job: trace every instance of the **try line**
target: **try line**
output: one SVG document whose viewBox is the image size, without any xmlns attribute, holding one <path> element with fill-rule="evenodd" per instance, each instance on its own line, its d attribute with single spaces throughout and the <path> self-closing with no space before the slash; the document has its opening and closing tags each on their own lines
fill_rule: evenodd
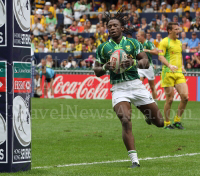
<svg viewBox="0 0 200 176">
<path fill-rule="evenodd" d="M 129 161 L 130 163 L 130 160 L 116 160 L 112 161 L 104 161 L 100 162 L 84 163 L 80 163 L 68 164 L 64 165 L 50 166 L 35 167 L 31 169 L 48 169 L 58 167 L 63 167 L 78 166 L 88 165 L 103 164 L 112 163 L 127 162 Z M 170 158 L 182 157 L 187 156 L 191 156 L 200 155 L 200 153 L 185 153 L 187 154 L 177 155 L 172 155 L 174 156 L 169 155 L 157 157 L 148 157 L 139 159 L 140 161 L 145 160 L 153 160 L 157 159 Z"/>
</svg>

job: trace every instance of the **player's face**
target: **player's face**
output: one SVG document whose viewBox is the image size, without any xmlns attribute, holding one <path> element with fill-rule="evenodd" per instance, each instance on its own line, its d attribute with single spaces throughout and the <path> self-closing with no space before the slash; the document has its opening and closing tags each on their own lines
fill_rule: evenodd
<svg viewBox="0 0 200 176">
<path fill-rule="evenodd" d="M 141 42 L 142 37 L 140 33 L 138 33 L 137 38 L 138 41 Z"/>
<path fill-rule="evenodd" d="M 122 27 L 120 22 L 116 19 L 112 19 L 114 20 L 110 20 L 108 24 L 108 31 L 111 37 L 112 38 L 116 38 L 120 37 L 121 34 L 122 36 L 123 27 Z"/>
<path fill-rule="evenodd" d="M 173 38 L 177 38 L 175 39 L 179 38 L 179 36 L 180 30 L 178 25 L 173 25 L 172 28 L 172 32 L 171 33 Z"/>
</svg>

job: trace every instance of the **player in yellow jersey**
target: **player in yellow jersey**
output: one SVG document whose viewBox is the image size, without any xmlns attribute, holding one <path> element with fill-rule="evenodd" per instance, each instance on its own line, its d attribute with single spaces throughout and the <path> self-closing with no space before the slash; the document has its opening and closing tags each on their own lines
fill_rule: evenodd
<svg viewBox="0 0 200 176">
<path fill-rule="evenodd" d="M 179 27 L 177 23 L 171 22 L 167 25 L 168 37 L 165 38 L 160 42 L 159 49 L 163 51 L 162 53 L 159 53 L 159 59 L 163 64 L 161 78 L 161 86 L 164 87 L 166 98 L 166 102 L 164 106 L 165 123 L 165 129 L 174 129 L 174 127 L 178 128 L 179 129 L 184 129 L 180 121 L 181 121 L 181 117 L 187 104 L 188 100 L 188 87 L 186 83 L 186 80 L 182 72 L 186 72 L 183 66 L 182 55 L 182 46 L 180 40 L 176 39 L 179 37 Z M 171 105 L 173 101 L 174 95 L 174 86 L 180 95 L 181 99 L 181 100 L 180 104 L 179 104 L 176 116 L 174 117 L 174 121 L 173 126 L 170 122 L 170 111 Z"/>
</svg>

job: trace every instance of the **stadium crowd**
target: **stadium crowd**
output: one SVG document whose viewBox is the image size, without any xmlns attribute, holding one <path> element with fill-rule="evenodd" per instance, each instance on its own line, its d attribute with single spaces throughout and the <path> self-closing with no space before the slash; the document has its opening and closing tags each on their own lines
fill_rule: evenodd
<svg viewBox="0 0 200 176">
<path fill-rule="evenodd" d="M 188 53 L 193 51 L 194 55 L 185 57 L 186 61 L 186 68 L 200 68 L 200 41 L 196 34 L 200 31 L 200 2 L 197 0 L 172 1 L 168 0 L 161 1 L 157 0 L 148 0 L 144 1 L 136 0 L 127 1 L 123 0 L 119 0 L 115 3 L 106 2 L 101 0 L 93 0 L 90 2 L 87 0 L 82 0 L 69 2 L 62 0 L 55 1 L 35 0 L 32 3 L 31 28 L 31 48 L 34 53 L 42 53 L 40 52 L 49 53 L 72 53 L 69 57 L 60 64 L 60 67 L 67 68 L 91 68 L 94 63 L 95 59 L 93 55 L 91 55 L 87 58 L 82 58 L 82 53 L 91 53 L 96 52 L 96 48 L 102 43 L 106 41 L 109 37 L 107 27 L 104 21 L 104 12 L 109 11 L 113 15 L 123 6 L 127 7 L 124 13 L 128 14 L 124 18 L 129 19 L 128 28 L 132 29 L 137 34 L 138 31 L 142 30 L 146 32 L 146 38 L 150 41 L 158 48 L 159 44 L 162 39 L 162 33 L 167 31 L 167 24 L 171 21 L 179 23 L 180 29 L 180 39 L 182 43 L 182 51 Z M 160 16 L 156 13 L 154 17 L 149 24 L 145 18 L 140 18 L 140 13 L 151 13 L 153 12 L 161 12 Z M 62 13 L 64 17 L 62 23 L 58 25 L 57 15 Z M 172 19 L 168 18 L 168 12 L 177 12 L 180 16 L 174 15 Z M 187 32 L 192 32 L 190 38 L 185 37 Z M 195 19 L 190 16 L 190 12 L 195 12 Z M 156 38 L 152 38 L 152 31 L 157 33 Z M 83 33 L 90 33 L 89 37 L 83 37 Z M 94 24 L 92 23 L 93 19 L 97 19 L 98 22 Z M 52 60 L 51 66 L 55 66 Z M 177 20 L 181 17 L 182 21 Z M 97 13 L 89 13 L 91 12 L 99 12 Z"/>
</svg>

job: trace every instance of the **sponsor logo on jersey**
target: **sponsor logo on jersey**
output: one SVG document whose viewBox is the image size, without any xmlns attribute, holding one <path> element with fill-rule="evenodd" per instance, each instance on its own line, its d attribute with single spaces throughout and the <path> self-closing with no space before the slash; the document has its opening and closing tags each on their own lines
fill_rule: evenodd
<svg viewBox="0 0 200 176">
<path fill-rule="evenodd" d="M 131 45 L 126 45 L 126 49 L 127 51 L 131 51 L 130 46 Z"/>
</svg>

